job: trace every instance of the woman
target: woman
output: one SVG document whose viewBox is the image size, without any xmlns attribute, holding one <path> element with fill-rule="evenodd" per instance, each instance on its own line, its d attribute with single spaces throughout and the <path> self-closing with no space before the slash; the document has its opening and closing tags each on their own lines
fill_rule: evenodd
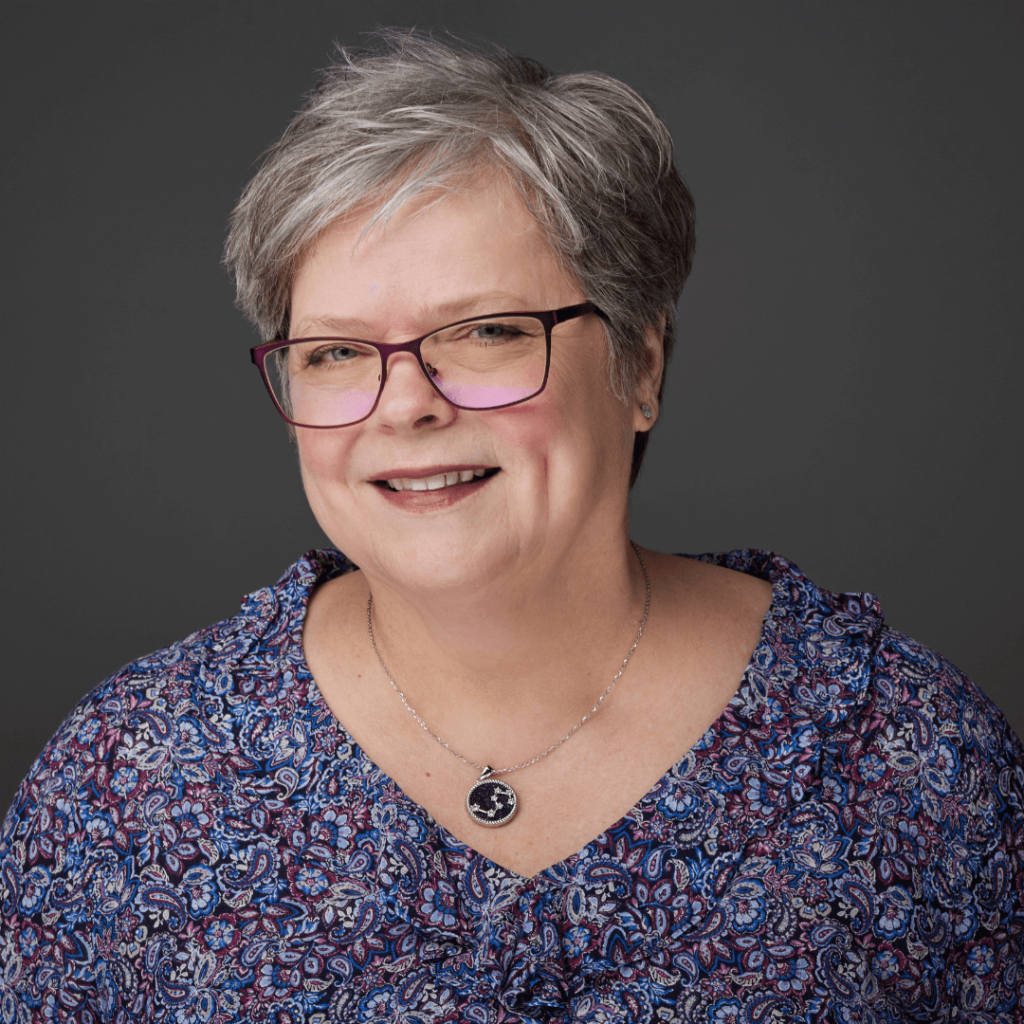
<svg viewBox="0 0 1024 1024">
<path fill-rule="evenodd" d="M 755 551 L 683 559 L 631 546 L 626 501 L 658 412 L 676 302 L 693 257 L 693 208 L 662 124 L 630 88 L 599 75 L 550 76 L 530 60 L 468 53 L 414 35 L 389 35 L 381 53 L 344 56 L 274 148 L 236 208 L 227 250 L 242 305 L 266 338 L 252 356 L 295 439 L 307 497 L 336 550 L 308 553 L 274 586 L 249 596 L 238 616 L 128 666 L 82 702 L 36 763 L 8 815 L 0 843 L 4 1020 L 742 1021 L 1015 1019 L 1021 987 L 1023 764 L 1019 743 L 993 706 L 947 662 L 885 626 L 872 596 L 822 592 L 785 559 Z"/>
</svg>

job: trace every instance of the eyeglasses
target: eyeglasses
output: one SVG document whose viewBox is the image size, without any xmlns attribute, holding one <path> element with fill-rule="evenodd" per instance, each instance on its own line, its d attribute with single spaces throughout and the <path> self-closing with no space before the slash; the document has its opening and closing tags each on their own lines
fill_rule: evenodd
<svg viewBox="0 0 1024 1024">
<path fill-rule="evenodd" d="M 546 386 L 550 362 L 552 329 L 557 325 L 591 313 L 608 320 L 590 301 L 547 312 L 511 312 L 463 320 L 404 343 L 388 344 L 333 337 L 290 339 L 265 343 L 251 348 L 251 356 L 281 416 L 296 427 L 331 428 L 355 424 L 371 416 L 386 382 L 388 358 L 395 352 L 414 353 L 428 381 L 439 394 L 457 408 L 479 410 L 503 408 L 524 402 L 538 395 Z"/>
</svg>

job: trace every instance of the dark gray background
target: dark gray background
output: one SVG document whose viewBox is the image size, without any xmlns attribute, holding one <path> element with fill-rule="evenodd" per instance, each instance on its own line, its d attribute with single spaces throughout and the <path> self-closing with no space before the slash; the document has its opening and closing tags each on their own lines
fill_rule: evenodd
<svg viewBox="0 0 1024 1024">
<path fill-rule="evenodd" d="M 337 39 L 355 44 L 373 23 L 443 28 L 536 57 L 556 71 L 600 69 L 633 84 L 657 106 L 675 137 L 678 164 L 696 196 L 700 231 L 696 268 L 685 292 L 665 408 L 632 506 L 635 539 L 674 552 L 756 546 L 784 552 L 824 587 L 878 592 L 890 623 L 930 644 L 970 673 L 1024 732 L 1020 679 L 1021 239 L 1022 5 L 1018 3 L 695 3 L 297 2 L 278 3 L 2 4 L 3 451 L 3 671 L 0 680 L 0 809 L 73 703 L 123 663 L 234 612 L 241 594 L 272 581 L 305 549 L 325 542 L 303 501 L 293 451 L 247 357 L 255 337 L 232 306 L 232 288 L 219 263 L 226 218 L 260 153 L 281 131 Z"/>
</svg>

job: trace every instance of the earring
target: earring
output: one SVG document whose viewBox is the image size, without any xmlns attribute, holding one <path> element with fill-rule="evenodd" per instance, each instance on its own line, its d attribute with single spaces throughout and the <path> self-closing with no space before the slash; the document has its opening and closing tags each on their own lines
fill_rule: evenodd
<svg viewBox="0 0 1024 1024">
<path fill-rule="evenodd" d="M 644 403 L 641 407 L 641 411 L 644 417 L 648 419 L 652 417 L 653 413 L 651 407 Z"/>
</svg>

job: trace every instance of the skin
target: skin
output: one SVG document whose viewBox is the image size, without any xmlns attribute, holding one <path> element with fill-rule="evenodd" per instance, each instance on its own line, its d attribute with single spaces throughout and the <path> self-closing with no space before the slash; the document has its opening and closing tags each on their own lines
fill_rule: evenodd
<svg viewBox="0 0 1024 1024">
<path fill-rule="evenodd" d="M 329 708 L 367 754 L 443 827 L 499 864 L 528 877 L 577 851 L 631 808 L 705 731 L 732 697 L 757 642 L 770 599 L 769 585 L 745 575 L 645 551 L 652 587 L 651 612 L 642 642 L 611 696 L 587 725 L 546 759 L 506 777 L 520 796 L 520 812 L 508 826 L 489 830 L 474 824 L 463 808 L 466 792 L 479 773 L 439 746 L 407 712 L 372 654 L 364 614 L 370 592 L 378 647 L 396 681 L 433 730 L 471 761 L 503 767 L 529 760 L 565 734 L 603 694 L 635 637 L 646 598 L 642 572 L 628 541 L 628 481 L 634 432 L 652 427 L 662 362 L 660 335 L 650 331 L 647 368 L 634 401 L 624 404 L 611 393 L 601 321 L 590 315 L 555 328 L 548 386 L 537 398 L 506 410 L 457 410 L 434 391 L 411 354 L 392 355 L 383 394 L 374 413 L 362 423 L 330 430 L 296 429 L 299 457 L 307 498 L 325 533 L 361 570 L 320 586 L 311 599 L 303 637 L 307 661 Z M 406 204 L 390 222 L 363 235 L 368 213 L 340 220 L 324 233 L 293 279 L 291 337 L 326 334 L 386 342 L 404 341 L 467 316 L 513 310 L 550 310 L 584 301 L 580 287 L 564 273 L 520 200 L 491 180 L 450 195 Z M 395 502 L 377 481 L 455 466 L 500 469 L 457 501 L 443 490 Z"/>
</svg>

